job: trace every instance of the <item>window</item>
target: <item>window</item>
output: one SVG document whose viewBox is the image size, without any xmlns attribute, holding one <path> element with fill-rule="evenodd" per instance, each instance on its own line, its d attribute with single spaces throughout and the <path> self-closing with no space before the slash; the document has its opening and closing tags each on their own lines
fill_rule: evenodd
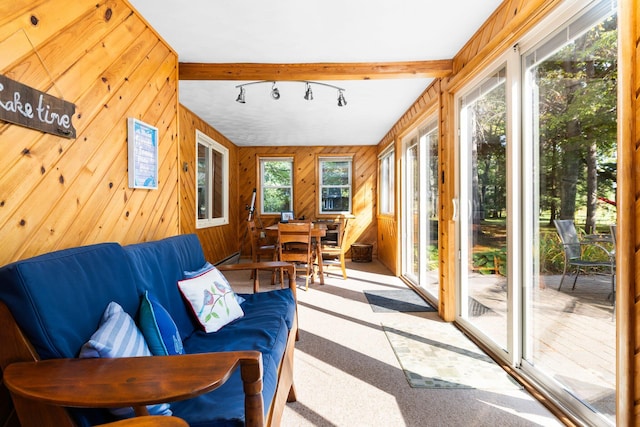
<svg viewBox="0 0 640 427">
<path fill-rule="evenodd" d="M 389 149 L 387 149 L 380 155 L 379 160 L 380 181 L 379 185 L 380 189 L 380 214 L 387 215 L 393 215 L 394 211 L 394 170 L 395 154 L 393 144 Z"/>
<path fill-rule="evenodd" d="M 319 171 L 320 193 L 319 214 L 351 214 L 352 208 L 351 202 L 352 190 L 352 157 L 325 157 L 319 159 Z"/>
<path fill-rule="evenodd" d="M 261 187 L 260 198 L 261 214 L 279 214 L 283 211 L 293 211 L 293 158 L 287 157 L 285 158 L 264 158 L 260 159 L 260 179 Z"/>
<path fill-rule="evenodd" d="M 215 141 L 200 131 L 196 131 L 197 170 L 196 189 L 196 228 L 201 228 L 229 224 L 228 213 L 228 149 Z"/>
</svg>

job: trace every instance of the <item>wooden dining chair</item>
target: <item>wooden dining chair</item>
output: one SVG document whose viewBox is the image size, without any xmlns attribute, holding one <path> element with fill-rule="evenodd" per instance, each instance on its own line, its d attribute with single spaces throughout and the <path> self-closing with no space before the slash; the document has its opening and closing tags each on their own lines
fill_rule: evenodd
<svg viewBox="0 0 640 427">
<path fill-rule="evenodd" d="M 260 231 L 256 226 L 255 221 L 251 220 L 247 220 L 247 231 L 250 238 L 252 259 L 253 263 L 264 261 L 273 261 L 277 259 L 276 245 L 268 242 L 260 236 Z M 274 285 L 276 275 L 275 270 L 272 270 L 271 284 Z M 258 272 L 257 270 L 252 270 L 251 278 L 257 278 Z M 284 283 L 281 279 L 281 284 Z"/>
<path fill-rule="evenodd" d="M 308 290 L 309 280 L 313 283 L 314 279 L 314 263 L 315 255 L 311 233 L 311 222 L 292 222 L 288 223 L 278 223 L 278 256 L 280 261 L 291 262 L 296 263 L 296 271 L 304 271 L 305 279 L 305 290 Z M 283 281 L 282 272 L 281 274 L 281 281 Z"/>
<path fill-rule="evenodd" d="M 338 223 L 338 227 L 336 240 L 323 242 L 320 247 L 320 253 L 325 267 L 334 264 L 339 264 L 341 268 L 343 278 L 347 279 L 345 260 L 345 254 L 348 250 L 347 243 L 347 231 L 348 219 L 344 219 Z"/>
</svg>

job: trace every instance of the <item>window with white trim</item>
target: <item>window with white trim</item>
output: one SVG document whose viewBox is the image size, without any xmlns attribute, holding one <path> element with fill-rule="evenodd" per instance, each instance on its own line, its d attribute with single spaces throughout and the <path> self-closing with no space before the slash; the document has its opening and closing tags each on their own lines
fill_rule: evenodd
<svg viewBox="0 0 640 427">
<path fill-rule="evenodd" d="M 201 132 L 196 130 L 196 161 L 197 165 L 196 176 L 196 228 L 201 228 L 229 224 L 228 178 L 229 168 L 229 160 L 228 149 Z"/>
<path fill-rule="evenodd" d="M 319 214 L 352 214 L 352 157 L 319 157 Z"/>
<path fill-rule="evenodd" d="M 385 215 L 394 215 L 394 204 L 395 166 L 395 153 L 393 144 L 379 156 L 379 172 L 380 180 L 379 184 L 380 192 L 380 198 L 379 213 Z"/>
<path fill-rule="evenodd" d="M 259 159 L 260 171 L 260 182 L 261 186 L 260 197 L 260 211 L 262 215 L 279 214 L 283 211 L 293 211 L 293 157 L 287 157 L 277 158 L 274 157 Z"/>
</svg>

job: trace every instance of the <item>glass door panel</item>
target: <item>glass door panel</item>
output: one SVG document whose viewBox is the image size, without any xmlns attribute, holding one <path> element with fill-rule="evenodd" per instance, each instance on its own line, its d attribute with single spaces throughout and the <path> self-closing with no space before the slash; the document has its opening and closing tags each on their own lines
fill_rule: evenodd
<svg viewBox="0 0 640 427">
<path fill-rule="evenodd" d="M 410 135 L 405 147 L 404 203 L 403 228 L 404 232 L 403 255 L 403 274 L 406 279 L 423 290 L 436 302 L 439 297 L 439 266 L 438 243 L 438 200 L 439 196 L 438 171 L 438 133 L 437 120 L 434 119 L 419 127 L 417 131 Z"/>
<path fill-rule="evenodd" d="M 459 302 L 461 320 L 478 330 L 501 349 L 507 350 L 508 338 L 506 257 L 507 235 L 507 195 L 506 188 L 507 158 L 506 65 L 461 97 L 460 114 L 460 213 L 460 263 L 459 267 L 461 298 Z"/>
<path fill-rule="evenodd" d="M 405 176 L 405 191 L 404 195 L 405 205 L 404 226 L 404 242 L 403 249 L 404 269 L 403 273 L 406 278 L 416 285 L 419 285 L 420 246 L 419 245 L 420 226 L 419 215 L 419 197 L 420 193 L 419 178 L 420 164 L 417 140 L 417 137 L 413 137 L 407 146 L 405 154 L 406 163 Z"/>
<path fill-rule="evenodd" d="M 554 220 L 572 220 L 582 241 L 595 233 L 601 250 L 593 246 L 583 246 L 583 257 L 608 260 L 607 251 L 613 250 L 609 227 L 616 222 L 616 106 L 617 22 L 609 1 L 601 1 L 549 38 L 523 54 L 524 85 L 523 100 L 525 115 L 523 128 L 528 155 L 523 160 L 525 174 L 534 178 L 525 187 L 525 240 L 533 242 L 525 256 L 525 345 L 523 351 L 523 366 L 573 408 L 598 423 L 615 424 L 615 326 L 613 284 L 610 268 L 588 269 L 575 277 L 573 268 L 563 280 L 565 258 Z"/>
<path fill-rule="evenodd" d="M 422 249 L 422 273 L 421 285 L 436 302 L 439 297 L 439 264 L 438 241 L 438 208 L 439 192 L 438 169 L 438 132 L 437 121 L 433 120 L 419 130 L 419 145 L 424 159 L 423 163 L 426 167 L 421 168 L 421 177 L 422 189 L 420 202 L 422 215 L 421 233 Z"/>
</svg>

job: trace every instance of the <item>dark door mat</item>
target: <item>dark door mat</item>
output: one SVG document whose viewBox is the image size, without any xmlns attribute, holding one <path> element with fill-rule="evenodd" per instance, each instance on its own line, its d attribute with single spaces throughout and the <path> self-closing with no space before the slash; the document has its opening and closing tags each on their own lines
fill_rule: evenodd
<svg viewBox="0 0 640 427">
<path fill-rule="evenodd" d="M 399 289 L 397 290 L 367 290 L 363 291 L 374 313 L 375 312 L 433 312 L 437 311 L 431 306 L 421 297 L 417 293 L 410 289 Z"/>
</svg>

